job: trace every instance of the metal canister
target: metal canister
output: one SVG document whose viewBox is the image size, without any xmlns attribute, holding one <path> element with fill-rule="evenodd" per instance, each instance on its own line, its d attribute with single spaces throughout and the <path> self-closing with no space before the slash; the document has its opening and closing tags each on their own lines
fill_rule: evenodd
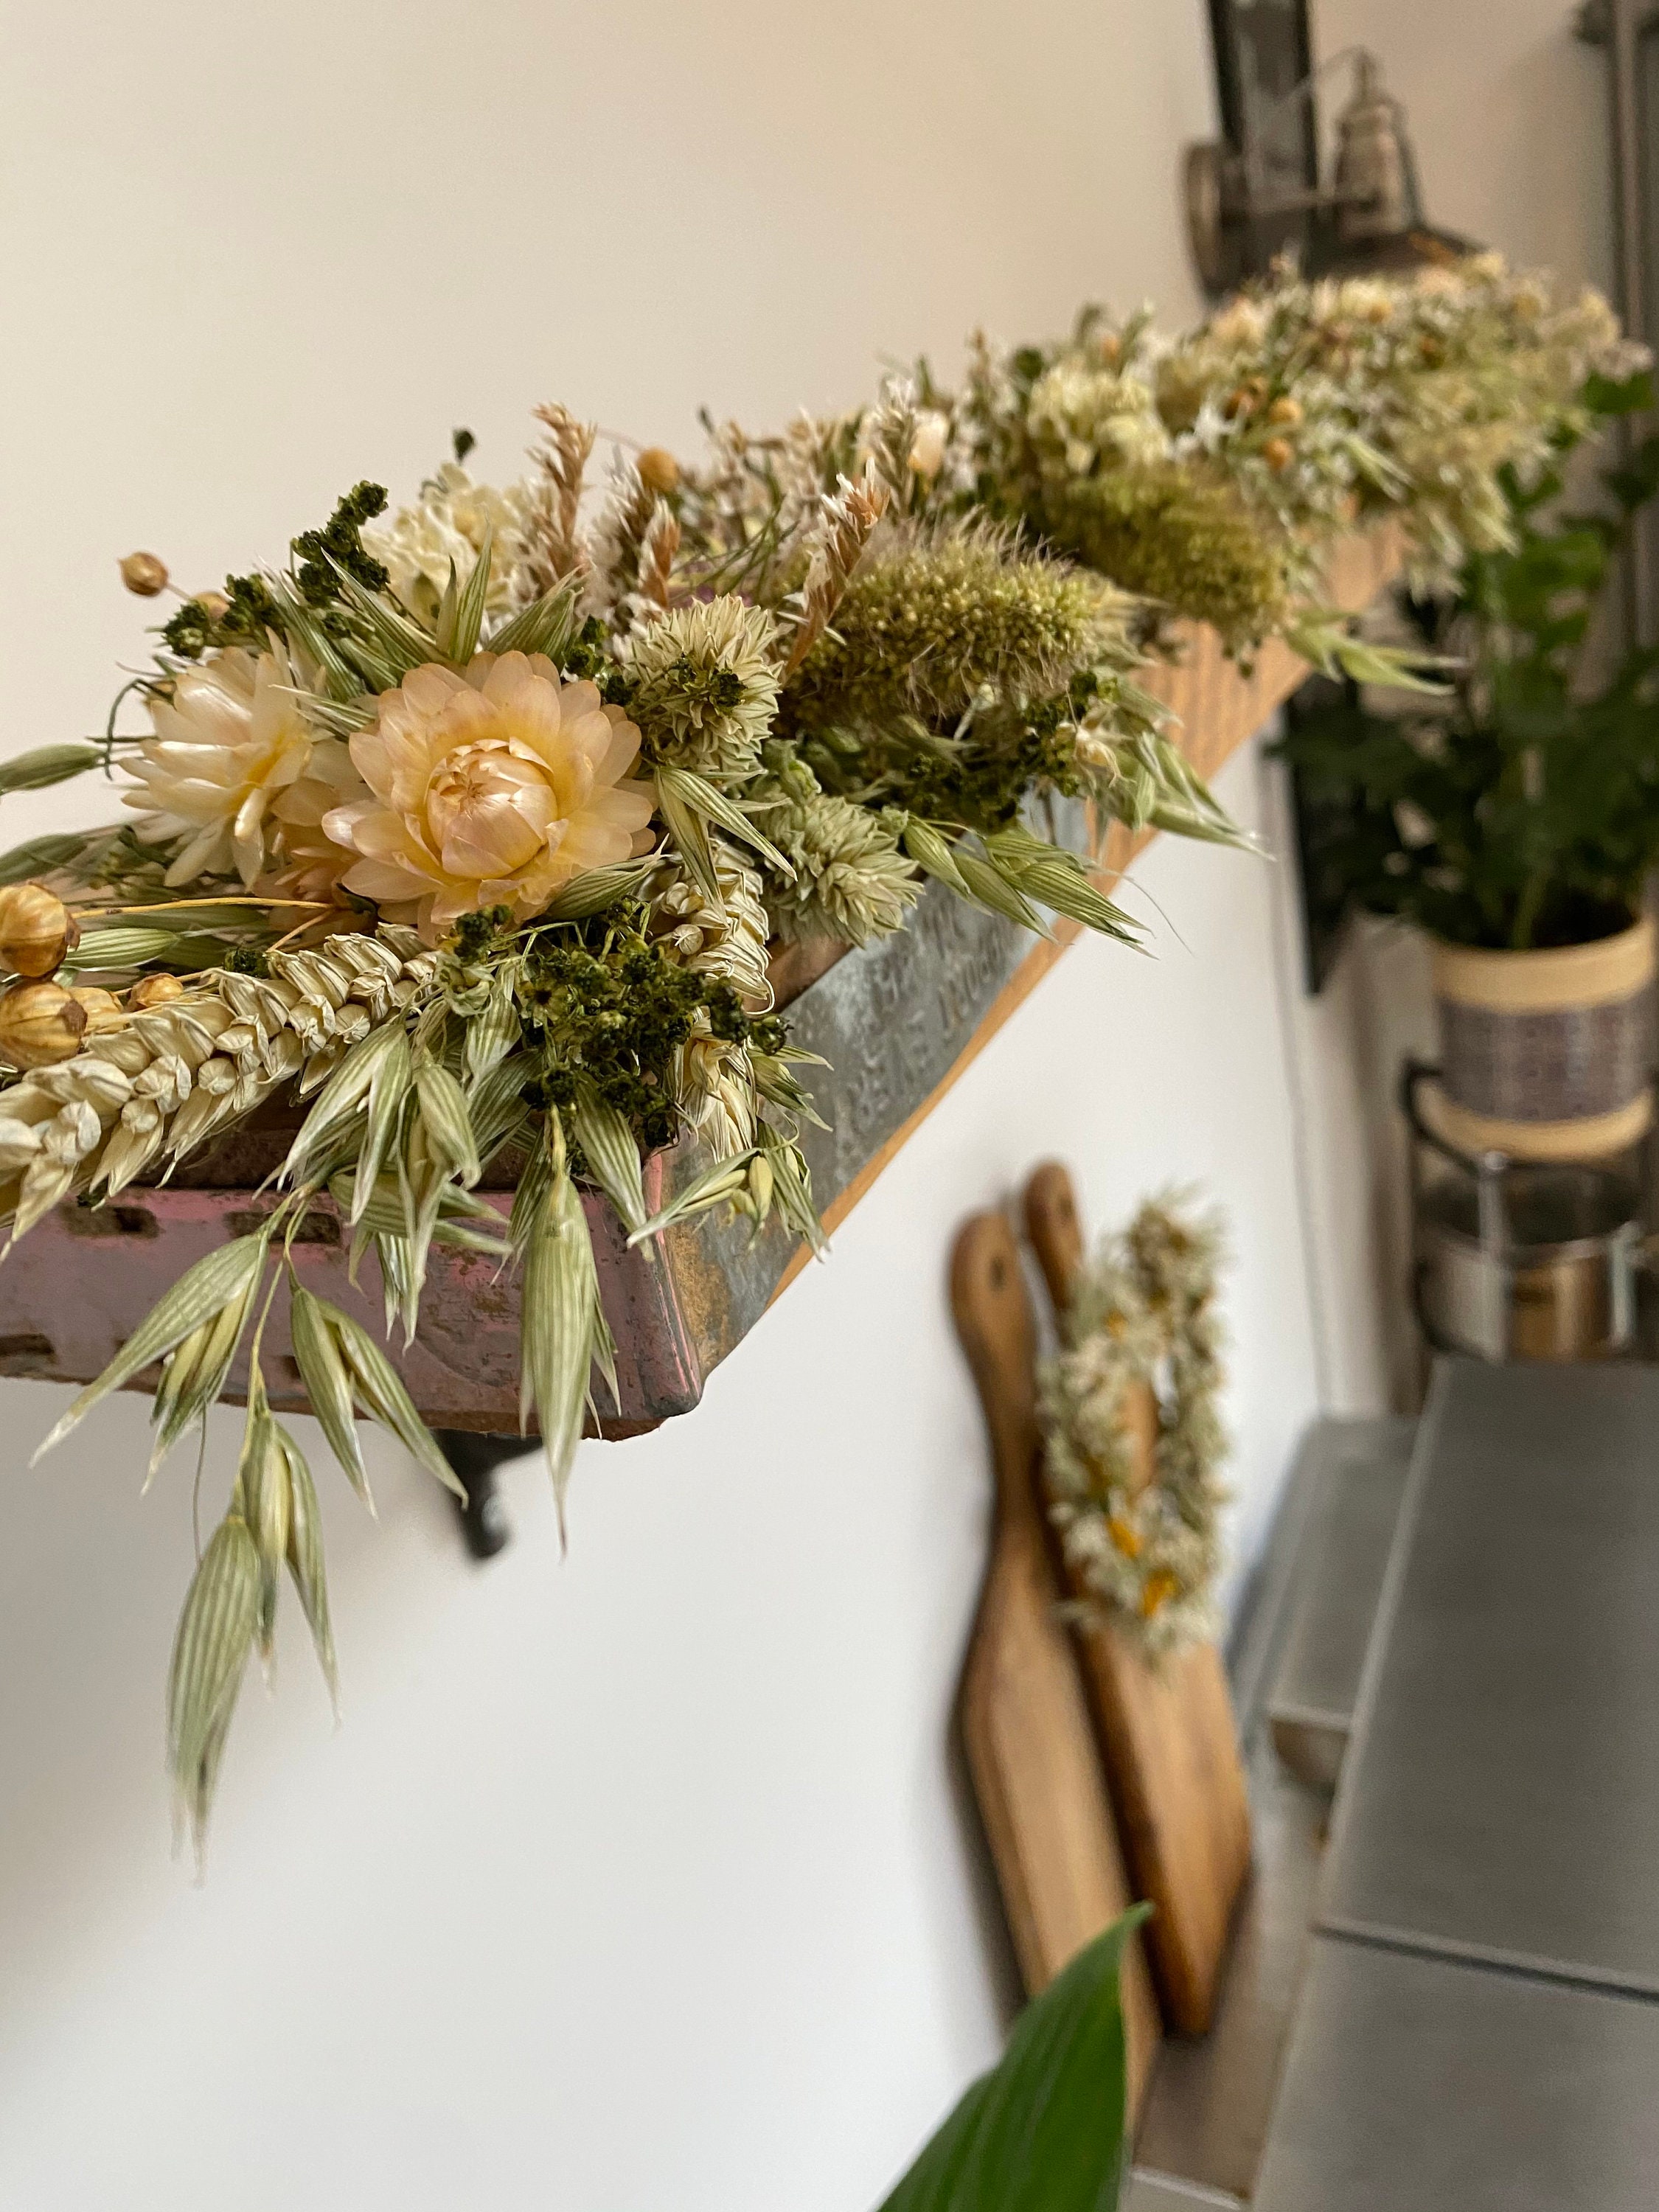
<svg viewBox="0 0 1659 2212">
<path fill-rule="evenodd" d="M 1585 1360 L 1624 1354 L 1636 1348 L 1637 1273 L 1644 1246 L 1638 1187 L 1632 1176 L 1589 1165 L 1511 1167 L 1486 1176 L 1444 1176 L 1419 1191 L 1417 1218 L 1418 1294 L 1423 1320 L 1433 1341 L 1486 1359 Z"/>
</svg>

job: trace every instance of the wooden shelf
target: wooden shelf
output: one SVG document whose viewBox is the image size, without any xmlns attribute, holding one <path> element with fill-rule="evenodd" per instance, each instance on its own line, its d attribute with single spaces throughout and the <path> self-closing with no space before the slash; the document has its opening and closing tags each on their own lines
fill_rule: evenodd
<svg viewBox="0 0 1659 2212">
<path fill-rule="evenodd" d="M 1082 932 L 1064 921 L 1042 941 L 930 885 L 905 930 L 842 957 L 788 948 L 774 969 L 780 998 L 789 1005 L 793 1041 L 829 1062 L 817 1090 L 829 1131 L 810 1130 L 803 1139 L 826 1225 L 840 1224 L 973 1060 Z M 196 1257 L 245 1228 L 264 1172 L 259 1133 L 251 1132 L 163 1188 L 130 1190 L 111 1207 L 63 1207 L 36 1227 L 0 1273 L 0 1374 L 84 1382 L 101 1370 L 155 1300 Z M 746 1222 L 702 1219 L 665 1234 L 657 1248 L 628 1251 L 608 1206 L 589 1202 L 603 1298 L 617 1341 L 621 1407 L 604 1433 L 632 1434 L 696 1405 L 706 1379 L 805 1265 L 806 1255 L 776 1223 L 756 1237 Z M 501 1433 L 518 1427 L 519 1287 L 482 1256 L 434 1249 L 416 1342 L 395 1354 L 417 1404 L 435 1425 Z M 1177 716 L 1187 755 L 1207 780 L 1256 732 L 1308 672 L 1282 643 L 1268 644 L 1248 676 L 1225 657 L 1213 632 L 1188 627 L 1180 664 L 1152 670 L 1147 684 Z M 351 1289 L 337 1225 L 324 1212 L 295 1257 L 310 1286 L 375 1322 L 382 1303 L 372 1261 Z M 1399 568 L 1395 533 L 1385 529 L 1343 541 L 1330 566 L 1331 602 L 1355 611 L 1369 604 Z M 276 1407 L 304 1407 L 279 1302 L 264 1339 Z M 668 1154 L 648 1164 L 647 1189 L 653 1205 L 692 1164 Z M 1091 849 L 1082 808 L 1056 807 L 1057 832 L 1078 851 Z M 1103 876 L 1119 874 L 1139 848 L 1115 829 L 1103 858 Z"/>
</svg>

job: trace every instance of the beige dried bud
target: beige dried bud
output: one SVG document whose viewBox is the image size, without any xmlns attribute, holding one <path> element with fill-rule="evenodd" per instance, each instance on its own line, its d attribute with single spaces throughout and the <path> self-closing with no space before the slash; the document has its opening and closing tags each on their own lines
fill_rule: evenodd
<svg viewBox="0 0 1659 2212">
<path fill-rule="evenodd" d="M 79 940 L 79 927 L 58 896 L 35 881 L 0 886 L 0 963 L 14 973 L 33 981 L 52 974 Z"/>
<path fill-rule="evenodd" d="M 177 977 L 170 974 L 158 972 L 143 977 L 130 989 L 128 995 L 129 1006 L 140 1010 L 150 1008 L 181 998 L 184 994 L 184 987 Z"/>
<path fill-rule="evenodd" d="M 678 488 L 681 478 L 680 465 L 673 454 L 665 448 L 653 447 L 642 450 L 636 458 L 635 465 L 639 477 L 648 489 L 661 497 L 667 497 Z"/>
<path fill-rule="evenodd" d="M 1273 472 L 1280 472 L 1290 465 L 1293 458 L 1293 449 L 1289 441 L 1282 438 L 1275 437 L 1267 441 L 1262 448 L 1262 456 Z"/>
<path fill-rule="evenodd" d="M 1294 427 L 1304 420 L 1304 410 L 1300 404 L 1294 397 L 1288 394 L 1281 394 L 1272 402 L 1267 410 L 1267 420 L 1276 426 Z"/>
<path fill-rule="evenodd" d="M 134 595 L 148 598 L 157 596 L 167 588 L 169 580 L 168 572 L 163 562 L 153 553 L 139 550 L 125 556 L 118 565 L 124 586 Z"/>
<path fill-rule="evenodd" d="M 222 622 L 229 611 L 230 601 L 222 592 L 214 590 L 208 590 L 194 595 L 195 602 L 214 623 Z"/>
<path fill-rule="evenodd" d="M 118 1000 L 107 989 L 89 986 L 70 986 L 70 995 L 85 1012 L 87 1018 L 86 1035 L 92 1036 L 106 1034 L 124 1025 L 126 1017 Z"/>
<path fill-rule="evenodd" d="M 49 982 L 26 982 L 15 986 L 0 996 L 0 1054 L 20 1069 L 31 1070 L 47 1066 L 73 1056 L 79 1048 L 88 1024 L 88 1012 L 64 988 Z"/>
<path fill-rule="evenodd" d="M 1235 420 L 1251 412 L 1254 404 L 1252 396 L 1246 388 L 1240 386 L 1230 392 L 1223 403 L 1223 413 L 1228 420 Z"/>
</svg>

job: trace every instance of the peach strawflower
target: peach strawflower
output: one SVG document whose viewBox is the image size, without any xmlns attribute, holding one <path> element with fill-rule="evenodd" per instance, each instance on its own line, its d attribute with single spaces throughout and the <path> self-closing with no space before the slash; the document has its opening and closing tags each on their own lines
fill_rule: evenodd
<svg viewBox="0 0 1659 2212">
<path fill-rule="evenodd" d="M 643 847 L 653 806 L 649 788 L 627 777 L 639 750 L 640 731 L 618 708 L 605 705 L 591 681 L 562 679 L 545 655 L 479 653 L 464 674 L 433 663 L 412 671 L 398 690 L 381 696 L 376 725 L 350 738 L 350 755 L 371 795 L 328 811 L 322 825 L 328 836 L 359 856 L 341 878 L 346 890 L 369 899 L 393 919 L 412 921 L 434 942 L 461 915 L 501 903 L 520 920 L 533 918 L 579 872 L 622 861 Z"/>
<path fill-rule="evenodd" d="M 335 738 L 318 738 L 305 772 L 283 791 L 270 809 L 275 844 L 270 868 L 255 888 L 272 895 L 329 902 L 339 899 L 341 878 L 353 864 L 354 854 L 331 838 L 323 825 L 330 811 L 371 796 L 343 742 Z"/>
</svg>

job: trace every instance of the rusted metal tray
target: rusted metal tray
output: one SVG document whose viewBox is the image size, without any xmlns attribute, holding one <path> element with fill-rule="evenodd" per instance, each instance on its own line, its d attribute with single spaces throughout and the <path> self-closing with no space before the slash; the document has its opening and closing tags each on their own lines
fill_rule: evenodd
<svg viewBox="0 0 1659 2212">
<path fill-rule="evenodd" d="M 850 1211 L 919 1121 L 1078 935 L 1077 925 L 1061 922 L 1048 942 L 974 909 L 933 884 L 903 932 L 838 958 L 821 974 L 796 952 L 781 957 L 775 978 L 796 1043 L 829 1063 L 810 1073 L 828 1130 L 808 1129 L 803 1140 L 819 1206 L 831 1230 Z M 245 1231 L 262 1202 L 252 1194 L 287 1149 L 280 1126 L 238 1132 L 158 1188 L 131 1188 L 112 1206 L 64 1206 L 38 1224 L 0 1270 L 0 1375 L 82 1382 L 100 1373 L 166 1288 L 211 1246 Z M 709 1372 L 737 1346 L 805 1261 L 805 1250 L 775 1220 L 756 1237 L 748 1223 L 704 1217 L 630 1253 L 607 1206 L 589 1202 L 602 1295 L 617 1345 L 618 1408 L 599 1390 L 603 1433 L 632 1435 L 696 1406 Z M 415 1344 L 392 1349 L 417 1405 L 434 1427 L 501 1435 L 518 1429 L 519 1285 L 487 1257 L 434 1248 Z M 1152 684 L 1182 720 L 1188 754 L 1206 777 L 1259 728 L 1308 671 L 1286 647 L 1269 643 L 1248 676 L 1225 658 L 1212 634 L 1193 629 L 1181 665 L 1155 671 Z M 350 1286 L 339 1221 L 320 1208 L 294 1255 L 307 1285 L 374 1324 L 382 1303 L 372 1259 Z M 1366 605 L 1399 566 L 1394 533 L 1383 530 L 1344 542 L 1331 568 L 1333 603 Z M 277 1410 L 304 1408 L 279 1300 L 265 1334 L 267 1383 Z M 646 1192 L 653 1206 L 701 1161 L 681 1148 L 648 1164 Z M 1041 827 L 1077 851 L 1087 850 L 1088 823 L 1079 805 L 1043 805 Z M 1109 871 L 1125 865 L 1133 848 L 1115 833 L 1105 854 Z"/>
</svg>

